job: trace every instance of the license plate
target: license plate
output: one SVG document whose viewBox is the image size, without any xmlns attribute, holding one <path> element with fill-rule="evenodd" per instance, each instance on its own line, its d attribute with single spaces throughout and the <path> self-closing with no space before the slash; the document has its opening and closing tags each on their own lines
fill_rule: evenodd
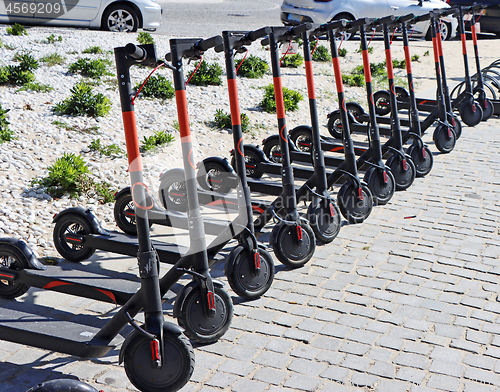
<svg viewBox="0 0 500 392">
<path fill-rule="evenodd" d="M 287 20 L 291 21 L 302 22 L 303 16 L 298 15 L 294 14 L 288 14 Z"/>
</svg>

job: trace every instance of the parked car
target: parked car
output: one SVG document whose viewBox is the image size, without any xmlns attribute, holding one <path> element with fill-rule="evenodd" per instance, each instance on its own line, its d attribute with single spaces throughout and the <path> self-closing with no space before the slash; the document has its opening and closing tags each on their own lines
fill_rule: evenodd
<svg viewBox="0 0 500 392">
<path fill-rule="evenodd" d="M 307 22 L 321 24 L 340 19 L 353 20 L 364 17 L 378 18 L 393 14 L 392 15 L 400 16 L 412 13 L 418 16 L 429 12 L 434 9 L 448 8 L 450 6 L 443 1 L 435 0 L 284 0 L 281 7 L 281 20 L 286 25 L 292 25 Z M 456 18 L 450 16 L 441 19 L 441 33 L 444 39 L 450 39 L 456 36 L 458 22 Z M 416 23 L 413 36 L 422 36 L 431 39 L 429 25 L 429 21 Z"/>
<path fill-rule="evenodd" d="M 153 31 L 160 27 L 162 8 L 155 0 L 72 0 L 5 0 L 0 2 L 0 23 L 7 24 L 19 23 L 25 25 L 41 25 L 84 27 L 114 31 L 136 32 L 138 28 Z"/>
<path fill-rule="evenodd" d="M 479 1 L 461 0 L 447 0 L 446 2 L 451 6 L 468 6 L 480 3 L 481 4 L 487 7 L 483 12 L 479 19 L 480 27 L 481 32 L 489 33 L 493 33 L 500 37 L 500 0 L 483 0 Z M 470 24 L 466 24 L 466 29 L 470 31 Z"/>
</svg>

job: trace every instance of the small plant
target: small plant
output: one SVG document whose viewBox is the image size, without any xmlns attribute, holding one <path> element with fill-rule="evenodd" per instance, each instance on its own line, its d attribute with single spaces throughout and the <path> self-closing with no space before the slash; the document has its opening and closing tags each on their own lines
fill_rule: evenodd
<svg viewBox="0 0 500 392">
<path fill-rule="evenodd" d="M 58 36 L 57 38 L 54 34 L 52 34 L 46 38 L 45 43 L 52 44 L 54 44 L 56 42 L 62 42 L 63 39 L 62 36 Z"/>
<path fill-rule="evenodd" d="M 343 48 L 339 48 L 338 51 L 338 56 L 341 57 L 346 57 L 347 53 L 347 49 Z"/>
<path fill-rule="evenodd" d="M 100 93 L 94 94 L 91 86 L 83 82 L 79 82 L 73 86 L 70 92 L 72 95 L 68 98 L 56 104 L 53 108 L 54 112 L 59 115 L 64 115 L 62 114 L 79 116 L 84 115 L 92 117 L 99 117 L 107 115 L 111 108 L 111 102 L 107 97 Z"/>
<path fill-rule="evenodd" d="M 9 124 L 10 124 L 7 119 L 7 113 L 8 113 L 10 109 L 3 109 L 0 104 L 0 144 L 6 141 L 10 141 L 14 139 L 15 139 L 14 134 L 14 132 L 9 128 Z"/>
<path fill-rule="evenodd" d="M 413 61 L 418 62 L 420 57 L 421 56 L 414 54 L 416 55 L 412 55 L 411 58 L 412 63 Z"/>
<path fill-rule="evenodd" d="M 49 92 L 54 90 L 55 89 L 51 86 L 47 84 L 43 84 L 38 82 L 29 82 L 24 84 L 21 88 L 17 89 L 16 92 L 23 91 L 31 91 L 44 93 Z"/>
<path fill-rule="evenodd" d="M 98 126 L 94 126 L 88 127 L 89 126 L 85 125 L 82 127 L 78 125 L 70 125 L 62 121 L 60 121 L 56 120 L 51 123 L 67 131 L 74 131 L 82 133 L 93 134 L 97 134 L 99 129 L 99 127 Z"/>
<path fill-rule="evenodd" d="M 387 75 L 386 68 L 386 63 L 384 60 L 383 62 L 377 63 L 371 63 L 370 66 L 370 71 L 372 76 L 385 76 Z M 358 65 L 360 66 L 355 67 L 352 72 L 353 75 L 364 75 L 364 66 L 362 65 Z"/>
<path fill-rule="evenodd" d="M 161 75 L 156 76 L 151 76 L 145 84 L 141 92 L 145 97 L 148 97 L 162 99 L 172 99 L 175 95 L 175 91 L 170 81 L 165 77 Z M 140 84 L 137 84 L 135 88 L 136 90 L 140 88 Z"/>
<path fill-rule="evenodd" d="M 282 58 L 280 67 L 298 68 L 299 67 L 303 64 L 304 60 L 302 55 L 298 54 L 294 54 L 290 55 L 287 55 Z"/>
<path fill-rule="evenodd" d="M 116 144 L 112 144 L 105 146 L 101 143 L 101 139 L 97 137 L 97 139 L 92 140 L 88 147 L 90 150 L 99 152 L 102 155 L 108 156 L 117 155 L 123 154 L 123 150 L 118 146 Z"/>
<path fill-rule="evenodd" d="M 50 67 L 56 65 L 63 65 L 66 59 L 64 56 L 60 55 L 57 53 L 52 53 L 52 54 L 44 56 L 45 57 L 40 58 L 40 62 L 41 62 Z"/>
<path fill-rule="evenodd" d="M 137 39 L 138 43 L 143 45 L 148 44 L 153 44 L 155 43 L 153 38 L 150 33 L 144 32 L 139 32 Z"/>
<path fill-rule="evenodd" d="M 27 35 L 27 33 L 26 29 L 23 25 L 16 23 L 11 27 L 7 27 L 6 32 L 9 35 L 19 36 L 23 35 Z"/>
<path fill-rule="evenodd" d="M 221 129 L 232 129 L 232 123 L 231 114 L 225 112 L 221 109 L 217 109 L 215 115 L 214 122 L 217 127 Z M 240 118 L 241 116 L 241 126 L 242 132 L 248 132 L 250 122 L 248 117 L 245 113 L 241 113 Z"/>
<path fill-rule="evenodd" d="M 201 61 L 201 65 L 199 61 L 194 65 L 196 70 L 191 71 L 188 76 L 188 79 L 190 79 L 189 83 L 193 85 L 202 86 L 214 85 L 215 86 L 222 85 L 222 80 L 221 76 L 223 71 L 221 66 L 216 63 L 209 64 L 205 61 Z M 198 71 L 196 69 L 199 65 Z"/>
<path fill-rule="evenodd" d="M 94 183 L 96 193 L 101 197 L 101 201 L 104 203 L 112 203 L 114 200 L 114 196 L 116 192 L 116 190 L 112 188 L 110 184 L 106 182 L 103 182 L 99 183 Z"/>
<path fill-rule="evenodd" d="M 250 78 L 259 78 L 263 77 L 265 73 L 269 70 L 269 66 L 267 62 L 259 57 L 254 55 L 250 55 L 250 56 L 242 62 L 237 72 L 239 76 Z M 241 59 L 235 61 L 239 64 L 241 61 Z"/>
<path fill-rule="evenodd" d="M 300 92 L 283 87 L 284 106 L 286 111 L 293 111 L 298 109 L 298 103 L 304 98 Z M 264 87 L 264 97 L 260 104 L 260 105 L 266 112 L 271 113 L 276 113 L 276 104 L 274 90 L 274 86 L 275 85 L 271 84 Z"/>
<path fill-rule="evenodd" d="M 14 55 L 13 60 L 20 63 L 19 66 L 21 70 L 26 71 L 33 71 L 39 68 L 39 64 L 35 57 L 33 56 L 28 52 L 24 51 L 25 52 L 19 53 L 19 52 Z"/>
<path fill-rule="evenodd" d="M 345 85 L 358 87 L 363 86 L 365 82 L 365 78 L 364 75 L 354 74 L 348 75 L 350 74 L 342 74 L 342 80 Z"/>
<path fill-rule="evenodd" d="M 34 82 L 35 76 L 32 71 L 23 69 L 22 65 L 15 66 L 9 65 L 0 67 L 0 84 L 4 84 L 23 85 L 27 83 Z"/>
<path fill-rule="evenodd" d="M 178 131 L 180 130 L 180 126 L 178 120 L 174 120 L 172 125 L 174 129 Z"/>
<path fill-rule="evenodd" d="M 311 41 L 310 46 L 311 51 L 315 50 L 312 53 L 312 60 L 317 61 L 323 62 L 330 61 L 331 57 L 328 50 L 325 46 L 319 45 L 316 44 L 316 42 L 312 42 Z"/>
<path fill-rule="evenodd" d="M 86 76 L 95 79 L 99 79 L 105 75 L 112 75 L 107 71 L 107 66 L 109 62 L 101 59 L 97 59 L 79 58 L 75 63 L 71 64 L 68 68 L 68 73 L 79 73 L 83 76 Z"/>
<path fill-rule="evenodd" d="M 426 52 L 424 52 L 423 56 L 429 56 L 430 54 L 428 49 Z"/>
<path fill-rule="evenodd" d="M 103 52 L 103 51 L 100 46 L 90 46 L 82 51 L 83 54 L 102 54 Z"/>
<path fill-rule="evenodd" d="M 368 47 L 367 50 L 369 54 L 372 54 L 374 49 L 372 48 L 374 47 Z M 362 53 L 362 48 L 360 43 L 359 49 L 356 50 L 356 53 Z"/>
<path fill-rule="evenodd" d="M 406 61 L 404 59 L 400 61 L 401 60 L 394 59 L 392 60 L 393 66 L 394 68 L 401 69 L 405 69 L 406 67 Z"/>
<path fill-rule="evenodd" d="M 170 132 L 162 131 L 156 131 L 152 136 L 146 137 L 144 136 L 141 146 L 142 151 L 144 152 L 152 150 L 159 146 L 165 145 L 170 143 L 174 141 L 174 136 Z"/>
</svg>

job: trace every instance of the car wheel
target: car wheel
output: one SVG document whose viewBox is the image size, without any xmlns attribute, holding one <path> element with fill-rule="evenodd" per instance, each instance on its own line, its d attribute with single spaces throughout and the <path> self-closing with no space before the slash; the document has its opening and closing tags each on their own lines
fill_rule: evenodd
<svg viewBox="0 0 500 392">
<path fill-rule="evenodd" d="M 442 41 L 448 40 L 450 38 L 452 29 L 451 24 L 442 20 L 440 20 L 439 23 L 439 27 L 442 38 Z"/>
<path fill-rule="evenodd" d="M 125 5 L 115 5 L 108 8 L 104 13 L 101 26 L 103 30 L 117 32 L 136 32 L 138 28 L 139 24 L 139 19 L 137 13 L 131 8 Z"/>
<path fill-rule="evenodd" d="M 350 14 L 346 13 L 342 13 L 333 17 L 331 21 L 335 21 L 342 20 L 351 21 L 356 20 L 356 18 Z M 355 33 L 352 33 L 344 31 L 341 34 L 343 40 L 346 41 L 353 37 L 354 37 Z"/>
</svg>

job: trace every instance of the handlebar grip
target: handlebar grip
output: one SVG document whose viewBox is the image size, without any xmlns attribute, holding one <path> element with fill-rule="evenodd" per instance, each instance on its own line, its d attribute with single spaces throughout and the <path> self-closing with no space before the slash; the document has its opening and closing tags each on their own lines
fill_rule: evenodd
<svg viewBox="0 0 500 392">
<path fill-rule="evenodd" d="M 246 38 L 251 41 L 254 41 L 262 37 L 269 35 L 271 32 L 272 31 L 270 27 L 263 27 L 263 28 L 249 32 L 247 33 Z"/>
<path fill-rule="evenodd" d="M 373 22 L 379 25 L 386 24 L 396 21 L 394 20 L 396 19 L 394 15 L 388 15 L 388 16 L 374 20 L 376 21 Z"/>
<path fill-rule="evenodd" d="M 128 43 L 125 47 L 125 50 L 126 54 L 136 60 L 141 60 L 147 57 L 147 55 L 146 51 L 142 48 L 132 43 Z"/>
<path fill-rule="evenodd" d="M 170 52 L 166 54 L 165 57 L 166 61 L 171 62 L 172 58 L 172 56 Z"/>
<path fill-rule="evenodd" d="M 214 47 L 214 49 L 216 53 L 220 53 L 220 52 L 224 51 L 224 45 L 222 44 L 223 45 L 218 45 Z"/>
<path fill-rule="evenodd" d="M 415 17 L 412 22 L 416 23 L 424 21 L 429 20 L 431 16 L 430 13 L 426 13 L 428 14 L 423 14 Z"/>
<path fill-rule="evenodd" d="M 455 7 L 449 7 L 451 8 L 439 9 L 435 9 L 431 11 L 436 16 L 444 16 L 455 13 L 457 11 Z"/>
<path fill-rule="evenodd" d="M 296 36 L 311 29 L 312 25 L 311 23 L 307 22 L 308 23 L 304 23 L 297 26 L 292 27 L 289 31 L 292 35 Z"/>
<path fill-rule="evenodd" d="M 475 5 L 468 7 L 470 11 L 475 12 L 473 11 L 478 11 L 484 8 L 487 8 L 484 5 L 480 4 L 475 4 Z"/>
<path fill-rule="evenodd" d="M 415 14 L 412 13 L 396 18 L 396 22 L 399 23 L 404 23 L 413 19 L 414 19 L 414 15 Z"/>
<path fill-rule="evenodd" d="M 222 44 L 223 40 L 221 36 L 217 34 L 217 36 L 212 37 L 198 42 L 196 45 L 197 48 L 202 51 L 205 51 L 211 48 Z"/>
<path fill-rule="evenodd" d="M 359 19 L 349 22 L 346 27 L 349 29 L 356 27 L 362 26 L 367 24 L 371 21 L 370 20 L 369 18 L 359 18 Z"/>
</svg>

